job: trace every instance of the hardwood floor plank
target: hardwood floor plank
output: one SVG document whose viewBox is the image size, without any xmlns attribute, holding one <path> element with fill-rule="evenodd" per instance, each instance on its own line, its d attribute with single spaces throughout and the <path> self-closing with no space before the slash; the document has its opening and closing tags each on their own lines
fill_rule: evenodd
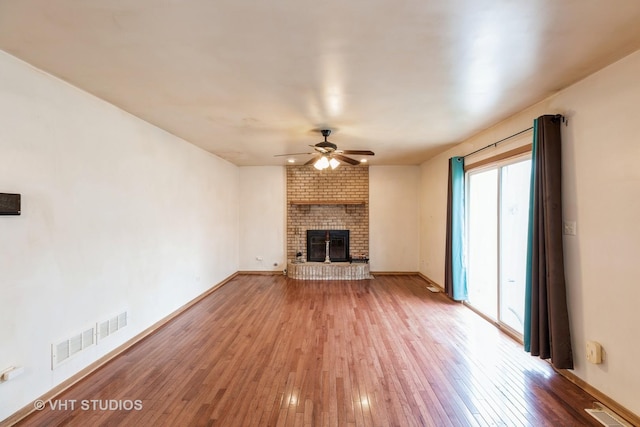
<svg viewBox="0 0 640 427">
<path fill-rule="evenodd" d="M 384 276 L 362 281 L 295 281 L 282 276 L 240 275 L 55 399 L 141 400 L 142 410 L 43 410 L 24 419 L 19 426 L 96 426 L 101 425 L 172 426 L 475 426 L 599 426 L 583 409 L 592 405 L 593 398 L 556 373 L 547 363 L 526 354 L 518 344 L 467 308 L 426 290 L 424 280 L 410 276 Z"/>
</svg>

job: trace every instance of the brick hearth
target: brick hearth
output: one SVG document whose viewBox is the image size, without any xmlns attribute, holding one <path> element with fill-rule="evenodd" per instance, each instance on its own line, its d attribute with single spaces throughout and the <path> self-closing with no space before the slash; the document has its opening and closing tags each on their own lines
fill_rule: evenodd
<svg viewBox="0 0 640 427">
<path fill-rule="evenodd" d="M 368 263 L 335 263 L 327 264 L 315 262 L 305 263 L 293 263 L 289 262 L 287 266 L 287 274 L 289 278 L 304 280 L 359 280 L 371 278 Z"/>
</svg>

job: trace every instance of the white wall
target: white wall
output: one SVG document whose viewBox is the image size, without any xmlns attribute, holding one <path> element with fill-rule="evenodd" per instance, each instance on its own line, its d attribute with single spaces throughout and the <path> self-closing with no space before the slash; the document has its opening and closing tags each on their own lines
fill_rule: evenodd
<svg viewBox="0 0 640 427">
<path fill-rule="evenodd" d="M 0 192 L 22 193 L 22 216 L 0 218 L 0 371 L 12 365 L 25 367 L 24 375 L 0 385 L 0 421 L 56 385 L 238 270 L 239 188 L 238 168 L 63 82 L 41 72 L 0 51 Z M 52 372 L 50 346 L 126 309 L 130 312 L 129 326 L 79 354 Z"/>
<path fill-rule="evenodd" d="M 370 197 L 369 201 L 370 217 L 370 259 L 372 271 L 414 272 L 418 271 L 419 255 L 419 230 L 420 184 L 420 168 L 416 166 L 371 166 L 369 170 L 369 187 Z"/>
<path fill-rule="evenodd" d="M 532 125 L 533 119 L 543 114 L 563 113 L 569 120 L 568 126 L 563 128 L 563 208 L 565 220 L 576 220 L 577 236 L 565 236 L 565 266 L 576 375 L 636 414 L 640 414 L 640 371 L 637 364 L 640 359 L 640 341 L 636 340 L 640 314 L 637 305 L 640 300 L 640 228 L 636 222 L 640 215 L 640 168 L 636 167 L 640 156 L 638 109 L 640 102 L 640 55 L 639 51 L 439 156 L 422 165 L 421 225 L 421 259 L 427 261 L 419 270 L 442 285 L 444 274 L 444 267 L 447 159 L 454 155 L 464 154 Z M 600 341 L 606 353 L 606 361 L 600 365 L 587 364 L 584 349 L 586 340 Z"/>
<path fill-rule="evenodd" d="M 262 167 L 240 167 L 240 174 L 240 271 L 268 271 L 283 270 L 286 266 L 286 246 L 285 242 L 286 230 L 286 172 L 284 167 L 278 166 L 266 166 Z"/>
</svg>

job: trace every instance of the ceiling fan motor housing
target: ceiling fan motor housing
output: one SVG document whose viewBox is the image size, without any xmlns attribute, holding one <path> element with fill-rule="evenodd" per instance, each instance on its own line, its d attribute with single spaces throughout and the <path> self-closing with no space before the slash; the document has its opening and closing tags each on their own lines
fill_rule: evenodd
<svg viewBox="0 0 640 427">
<path fill-rule="evenodd" d="M 333 152 L 337 149 L 337 145 L 327 141 L 327 137 L 331 134 L 331 130 L 327 129 L 324 129 L 320 131 L 323 137 L 324 137 L 324 141 L 319 143 L 315 144 L 315 147 L 322 148 L 329 152 Z"/>
<path fill-rule="evenodd" d="M 323 141 L 323 142 L 318 143 L 314 146 L 321 148 L 322 148 L 328 151 L 334 151 L 337 149 L 337 145 L 327 141 Z"/>
</svg>

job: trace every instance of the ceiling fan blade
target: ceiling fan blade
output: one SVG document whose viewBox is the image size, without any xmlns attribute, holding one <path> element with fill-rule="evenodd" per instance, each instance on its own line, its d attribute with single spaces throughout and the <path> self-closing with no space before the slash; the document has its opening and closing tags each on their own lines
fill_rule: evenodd
<svg viewBox="0 0 640 427">
<path fill-rule="evenodd" d="M 304 164 L 304 166 L 310 165 L 314 163 L 315 163 L 315 162 L 318 158 L 317 154 L 316 156 L 313 157 Z"/>
<path fill-rule="evenodd" d="M 313 153 L 308 152 L 304 153 L 296 153 L 282 154 L 274 155 L 274 157 L 288 156 L 301 155 L 306 155 L 315 154 Z"/>
<path fill-rule="evenodd" d="M 348 163 L 352 165 L 356 165 L 360 164 L 360 162 L 356 160 L 345 156 L 340 154 L 334 154 L 333 157 L 343 162 Z"/>
<path fill-rule="evenodd" d="M 368 155 L 372 156 L 376 154 L 372 151 L 368 150 L 343 150 L 342 152 L 343 154 L 360 155 Z"/>
</svg>

